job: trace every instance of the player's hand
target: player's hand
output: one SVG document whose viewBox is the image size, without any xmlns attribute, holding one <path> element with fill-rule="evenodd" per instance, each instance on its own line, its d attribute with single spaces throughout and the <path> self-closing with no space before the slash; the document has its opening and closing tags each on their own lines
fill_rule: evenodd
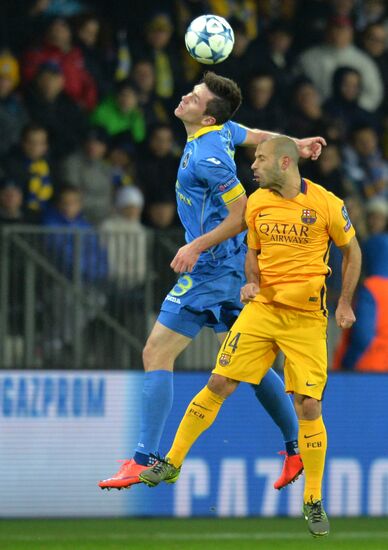
<svg viewBox="0 0 388 550">
<path fill-rule="evenodd" d="M 296 144 L 297 144 L 300 157 L 313 160 L 317 160 L 320 155 L 322 150 L 322 146 L 326 146 L 326 140 L 322 137 L 318 136 L 318 137 L 307 138 L 301 139 L 296 140 Z"/>
<path fill-rule="evenodd" d="M 180 248 L 169 266 L 177 273 L 191 272 L 199 258 L 201 252 L 194 242 L 187 244 Z"/>
<path fill-rule="evenodd" d="M 335 316 L 338 327 L 345 329 L 351 328 L 354 323 L 356 319 L 355 315 L 351 306 L 349 303 L 339 301 L 335 314 Z"/>
<path fill-rule="evenodd" d="M 258 285 L 254 283 L 249 283 L 247 284 L 241 288 L 240 293 L 240 298 L 241 302 L 246 304 L 247 303 L 253 300 L 260 290 Z"/>
</svg>

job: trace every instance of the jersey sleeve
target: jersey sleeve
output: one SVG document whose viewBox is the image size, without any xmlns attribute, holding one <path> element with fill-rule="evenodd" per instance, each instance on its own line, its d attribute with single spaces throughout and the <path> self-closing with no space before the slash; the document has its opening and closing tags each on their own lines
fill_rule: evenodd
<svg viewBox="0 0 388 550">
<path fill-rule="evenodd" d="M 329 209 L 329 224 L 328 231 L 331 238 L 338 247 L 344 246 L 349 243 L 351 239 L 355 236 L 355 231 L 346 208 L 342 200 L 334 196 L 331 196 L 328 205 Z"/>
<path fill-rule="evenodd" d="M 252 199 L 248 199 L 245 217 L 246 224 L 248 228 L 247 237 L 247 243 L 249 248 L 257 250 L 261 250 L 261 244 L 259 236 L 256 230 L 255 223 L 254 207 Z"/>
<path fill-rule="evenodd" d="M 213 195 L 217 196 L 226 205 L 230 204 L 242 196 L 246 194 L 245 189 L 238 179 L 234 162 L 226 153 L 218 151 L 213 156 L 209 150 L 209 157 L 205 157 L 199 161 L 196 167 L 197 175 L 201 181 L 205 183 L 210 189 Z"/>
<path fill-rule="evenodd" d="M 247 128 L 246 128 L 238 123 L 231 121 L 230 120 L 227 124 L 229 129 L 230 129 L 231 134 L 234 145 L 240 145 L 245 141 L 247 134 Z"/>
</svg>

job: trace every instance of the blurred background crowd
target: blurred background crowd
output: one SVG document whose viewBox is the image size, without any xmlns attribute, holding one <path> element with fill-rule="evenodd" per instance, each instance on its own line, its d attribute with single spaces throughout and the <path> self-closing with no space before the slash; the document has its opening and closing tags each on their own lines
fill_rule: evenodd
<svg viewBox="0 0 388 550">
<path fill-rule="evenodd" d="M 359 329 L 340 345 L 334 362 L 338 367 L 353 369 L 379 333 L 379 351 L 388 349 L 388 325 L 382 322 L 380 313 L 388 302 L 388 6 L 385 0 L 223 0 L 134 1 L 106 0 L 3 0 L 0 23 L 0 224 L 38 224 L 46 227 L 93 228 L 130 232 L 143 239 L 147 227 L 163 233 L 179 227 L 175 203 L 175 185 L 178 162 L 186 138 L 182 124 L 174 118 L 173 111 L 180 99 L 201 77 L 206 68 L 192 60 L 184 48 L 184 33 L 190 21 L 200 14 L 213 13 L 226 17 L 235 31 L 235 46 L 229 59 L 211 69 L 240 83 L 245 100 L 234 120 L 251 127 L 275 131 L 298 137 L 321 135 L 329 142 L 317 162 L 304 162 L 302 174 L 343 198 L 365 252 L 364 283 L 358 294 Z M 255 190 L 250 169 L 255 149 L 241 147 L 236 154 L 237 173 L 249 193 Z M 340 252 L 333 249 L 331 262 L 335 273 L 328 281 L 328 305 L 332 313 L 340 290 Z M 141 245 L 127 263 L 116 264 L 116 270 L 141 269 Z M 388 370 L 387 360 L 376 363 L 376 354 L 364 370 Z M 331 325 L 334 341 L 338 338 L 335 326 Z"/>
</svg>

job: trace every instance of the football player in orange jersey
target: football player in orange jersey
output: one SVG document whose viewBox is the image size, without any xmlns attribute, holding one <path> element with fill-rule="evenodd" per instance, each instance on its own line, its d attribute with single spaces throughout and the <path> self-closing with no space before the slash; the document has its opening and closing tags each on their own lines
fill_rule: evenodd
<svg viewBox="0 0 388 550">
<path fill-rule="evenodd" d="M 279 350 L 285 354 L 285 379 L 286 391 L 294 394 L 294 402 L 299 424 L 299 446 L 305 470 L 305 486 L 303 512 L 312 536 L 323 536 L 329 534 L 329 523 L 322 504 L 321 489 L 327 445 L 326 429 L 322 417 L 322 398 L 327 379 L 327 373 L 325 279 L 330 272 L 328 261 L 330 242 L 334 242 L 343 252 L 342 289 L 336 312 L 337 324 L 342 328 L 350 328 L 355 320 L 351 300 L 360 275 L 361 254 L 354 230 L 342 200 L 318 185 L 301 177 L 298 167 L 298 150 L 292 139 L 285 137 L 275 137 L 258 145 L 253 166 L 254 176 L 260 187 L 248 200 L 246 219 L 248 230 L 248 250 L 246 258 L 246 273 L 247 283 L 241 290 L 241 299 L 246 305 L 229 332 L 218 354 L 216 365 L 207 385 L 191 401 L 181 422 L 172 446 L 166 457 L 140 475 L 140 480 L 152 487 L 161 481 L 172 482 L 176 481 L 185 456 L 200 434 L 213 423 L 223 402 L 236 388 L 240 382 L 259 383 L 272 364 Z"/>
</svg>

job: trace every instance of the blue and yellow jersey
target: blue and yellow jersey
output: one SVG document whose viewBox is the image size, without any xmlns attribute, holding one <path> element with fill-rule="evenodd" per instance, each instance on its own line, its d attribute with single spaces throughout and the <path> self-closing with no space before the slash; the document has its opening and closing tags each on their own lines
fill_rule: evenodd
<svg viewBox="0 0 388 550">
<path fill-rule="evenodd" d="M 328 264 L 330 245 L 332 241 L 339 247 L 348 244 L 355 234 L 343 201 L 322 187 L 306 179 L 302 179 L 300 192 L 294 199 L 286 199 L 267 189 L 259 189 L 249 197 L 246 212 L 246 220 L 248 228 L 248 248 L 259 250 L 258 263 L 260 274 L 260 291 L 254 301 L 270 303 L 275 302 L 305 310 L 325 310 L 326 287 L 325 278 L 331 273 Z"/>
<path fill-rule="evenodd" d="M 246 129 L 238 124 L 229 121 L 223 125 L 206 127 L 201 129 L 188 138 L 180 163 L 176 185 L 176 192 L 178 213 L 186 233 L 186 242 L 190 242 L 218 226 L 228 215 L 227 205 L 244 195 L 245 191 L 237 176 L 234 158 L 235 146 L 241 144 L 246 138 Z M 199 262 L 226 257 L 238 250 L 244 239 L 244 232 L 202 253 Z"/>
</svg>

